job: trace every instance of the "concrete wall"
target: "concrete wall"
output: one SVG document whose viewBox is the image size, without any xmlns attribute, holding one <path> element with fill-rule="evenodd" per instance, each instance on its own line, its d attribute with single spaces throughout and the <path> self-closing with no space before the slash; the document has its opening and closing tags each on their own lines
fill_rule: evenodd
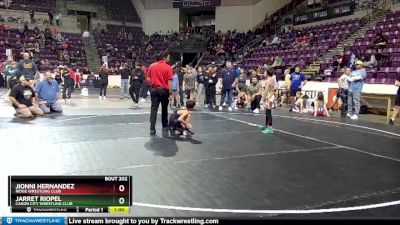
<svg viewBox="0 0 400 225">
<path fill-rule="evenodd" d="M 247 6 L 232 6 L 216 7 L 216 14 L 215 12 L 216 18 L 215 20 L 216 24 L 216 31 L 220 31 L 225 32 L 228 30 L 232 30 L 236 29 L 238 32 L 247 31 L 251 29 L 252 9 L 252 4 Z"/>
<path fill-rule="evenodd" d="M 160 31 L 165 32 L 173 30 L 175 31 L 179 31 L 179 9 L 172 8 L 172 1 L 158 0 L 148 0 L 144 1 L 140 0 L 131 0 L 142 22 L 142 26 L 145 34 L 150 35 L 156 32 Z"/>
<path fill-rule="evenodd" d="M 221 2 L 221 6 L 232 6 L 249 5 L 253 5 L 262 0 L 222 0 Z M 269 0 L 271 1 L 269 2 L 275 2 L 273 1 Z"/>
<path fill-rule="evenodd" d="M 152 34 L 156 32 L 161 31 L 165 33 L 168 31 L 179 31 L 179 9 L 171 8 L 167 9 L 161 9 L 145 10 L 145 14 L 143 19 L 142 17 L 142 25 L 145 33 L 148 34 Z"/>
<path fill-rule="evenodd" d="M 253 28 L 263 21 L 266 17 L 266 15 L 271 15 L 279 9 L 290 2 L 292 0 L 283 0 L 275 1 L 265 0 L 261 0 L 253 6 L 252 19 L 251 28 Z"/>
<path fill-rule="evenodd" d="M 168 9 L 173 7 L 173 3 L 172 0 L 146 0 L 141 3 L 144 4 L 144 8 L 147 10 L 156 9 Z M 137 0 L 132 0 L 135 1 L 139 1 Z"/>
<path fill-rule="evenodd" d="M 223 32 L 230 30 L 236 29 L 238 31 L 247 31 L 252 29 L 265 19 L 267 14 L 270 15 L 282 7 L 286 4 L 290 2 L 290 0 L 271 1 L 271 0 L 250 1 L 246 3 L 253 2 L 256 4 L 246 5 L 233 5 L 241 2 L 237 0 L 228 0 L 222 2 L 224 5 L 220 7 L 216 7 L 216 31 L 220 30 Z M 234 6 L 228 6 L 227 7 L 228 3 Z"/>
</svg>

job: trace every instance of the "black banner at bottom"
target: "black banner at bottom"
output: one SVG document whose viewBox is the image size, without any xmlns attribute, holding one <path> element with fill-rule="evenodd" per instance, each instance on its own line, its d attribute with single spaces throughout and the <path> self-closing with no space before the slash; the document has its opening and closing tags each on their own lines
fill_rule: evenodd
<svg viewBox="0 0 400 225">
<path fill-rule="evenodd" d="M 295 225 L 304 224 L 316 224 L 314 225 L 327 224 L 369 224 L 367 223 L 376 224 L 399 224 L 400 218 L 388 220 L 388 219 L 377 220 L 355 219 L 322 219 L 324 220 L 316 219 L 256 219 L 252 220 L 244 219 L 226 219 L 204 218 L 184 218 L 158 217 L 160 218 L 152 217 L 141 218 L 131 217 L 108 217 L 104 218 L 96 217 L 68 217 L 66 224 L 71 225 L 84 224 L 101 225 L 99 224 L 105 225 L 109 224 L 114 225 L 164 225 L 172 224 L 179 225 L 218 225 L 249 225 L 281 224 L 297 224 Z"/>
</svg>

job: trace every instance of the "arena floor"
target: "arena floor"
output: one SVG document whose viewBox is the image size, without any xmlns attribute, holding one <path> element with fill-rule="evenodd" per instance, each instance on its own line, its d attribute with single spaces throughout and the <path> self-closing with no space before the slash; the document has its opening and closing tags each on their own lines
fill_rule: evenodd
<svg viewBox="0 0 400 225">
<path fill-rule="evenodd" d="M 263 123 L 264 115 L 202 111 L 194 112 L 192 116 L 195 136 L 175 138 L 162 131 L 159 122 L 155 138 L 149 135 L 149 113 L 148 104 L 139 109 L 133 109 L 128 101 L 113 99 L 100 103 L 95 99 L 76 101 L 65 107 L 64 115 L 50 115 L 32 120 L 13 119 L 2 103 L 0 107 L 1 164 L 0 177 L 0 214 L 10 215 L 7 205 L 7 175 L 133 175 L 133 205 L 130 216 L 194 216 L 254 218 L 275 217 L 400 217 L 400 127 L 335 118 L 317 119 L 307 115 L 290 114 L 284 109 L 274 111 L 275 134 L 262 134 L 257 126 Z"/>
</svg>

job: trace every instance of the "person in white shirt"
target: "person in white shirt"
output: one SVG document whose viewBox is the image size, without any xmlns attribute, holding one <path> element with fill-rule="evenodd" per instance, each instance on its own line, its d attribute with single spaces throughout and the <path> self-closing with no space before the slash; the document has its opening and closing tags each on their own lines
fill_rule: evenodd
<svg viewBox="0 0 400 225">
<path fill-rule="evenodd" d="M 55 16 L 56 24 L 58 26 L 60 26 L 61 14 L 59 13 Z"/>
<path fill-rule="evenodd" d="M 82 36 L 84 41 L 84 43 L 87 47 L 90 43 L 90 35 L 89 31 L 84 31 Z"/>
<path fill-rule="evenodd" d="M 337 95 L 336 102 L 337 102 L 339 98 L 341 99 L 342 103 L 340 110 L 341 110 L 341 115 L 342 117 L 346 117 L 347 108 L 348 94 L 348 85 L 347 78 L 351 73 L 352 72 L 351 68 L 347 68 L 346 67 L 345 72 L 339 79 L 338 77 L 338 83 L 339 87 Z"/>
<path fill-rule="evenodd" d="M 271 45 L 279 46 L 281 42 L 281 39 L 277 36 L 275 36 L 270 44 Z"/>
</svg>

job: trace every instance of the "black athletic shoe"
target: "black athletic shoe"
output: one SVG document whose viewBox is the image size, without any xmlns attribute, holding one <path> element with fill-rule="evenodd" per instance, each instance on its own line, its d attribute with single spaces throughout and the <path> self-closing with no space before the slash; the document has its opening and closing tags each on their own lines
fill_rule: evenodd
<svg viewBox="0 0 400 225">
<path fill-rule="evenodd" d="M 155 135 L 156 134 L 156 130 L 154 129 L 150 129 L 150 135 Z"/>
<path fill-rule="evenodd" d="M 291 108 L 290 107 L 289 112 L 292 112 L 294 110 Z"/>
<path fill-rule="evenodd" d="M 389 125 L 394 125 L 394 122 L 391 118 L 389 121 Z"/>
<path fill-rule="evenodd" d="M 170 134 L 171 136 L 175 136 L 176 135 L 175 130 L 171 127 L 169 128 Z"/>
</svg>

